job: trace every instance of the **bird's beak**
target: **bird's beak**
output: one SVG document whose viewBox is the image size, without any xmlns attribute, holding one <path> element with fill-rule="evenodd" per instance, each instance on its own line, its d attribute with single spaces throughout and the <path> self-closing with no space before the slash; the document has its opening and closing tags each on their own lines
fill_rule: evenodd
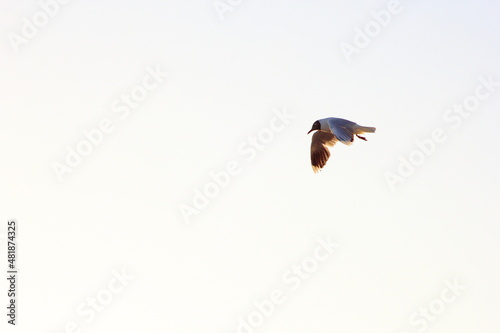
<svg viewBox="0 0 500 333">
<path fill-rule="evenodd" d="M 308 134 L 314 130 L 312 129 L 306 134 Z"/>
</svg>

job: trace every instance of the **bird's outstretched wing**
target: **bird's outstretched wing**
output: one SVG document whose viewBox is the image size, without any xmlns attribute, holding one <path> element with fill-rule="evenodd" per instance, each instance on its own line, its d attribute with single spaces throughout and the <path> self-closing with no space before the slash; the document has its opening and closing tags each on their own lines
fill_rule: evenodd
<svg viewBox="0 0 500 333">
<path fill-rule="evenodd" d="M 353 122 L 340 118 L 331 118 L 328 120 L 328 124 L 332 133 L 337 137 L 339 141 L 349 146 L 353 141 L 354 127 L 358 125 Z"/>
<path fill-rule="evenodd" d="M 320 131 L 316 131 L 312 137 L 311 148 L 311 162 L 313 170 L 316 173 L 322 168 L 324 167 L 326 163 L 330 156 L 330 150 L 326 147 L 333 147 L 337 141 L 337 138 L 331 133 Z"/>
</svg>

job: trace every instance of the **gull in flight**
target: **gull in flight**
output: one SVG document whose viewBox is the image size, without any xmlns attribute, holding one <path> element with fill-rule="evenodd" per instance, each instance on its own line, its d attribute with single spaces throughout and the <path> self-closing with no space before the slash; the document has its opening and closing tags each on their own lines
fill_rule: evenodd
<svg viewBox="0 0 500 333">
<path fill-rule="evenodd" d="M 375 127 L 369 127 L 361 126 L 351 121 L 340 118 L 329 117 L 329 118 L 320 119 L 314 122 L 311 129 L 307 134 L 313 131 L 316 131 L 312 137 L 311 148 L 311 162 L 313 170 L 316 173 L 322 169 L 325 165 L 330 156 L 330 150 L 326 147 L 333 147 L 337 141 L 339 141 L 347 145 L 352 144 L 355 135 L 360 139 L 367 141 L 365 137 L 358 135 L 365 133 L 374 133 L 376 129 Z"/>
</svg>

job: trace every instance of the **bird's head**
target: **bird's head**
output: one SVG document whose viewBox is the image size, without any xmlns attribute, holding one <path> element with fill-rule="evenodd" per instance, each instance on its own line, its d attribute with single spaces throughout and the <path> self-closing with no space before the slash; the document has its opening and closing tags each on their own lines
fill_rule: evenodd
<svg viewBox="0 0 500 333">
<path fill-rule="evenodd" d="M 319 121 L 315 121 L 312 126 L 311 130 L 306 134 L 308 134 L 313 131 L 316 130 L 320 130 L 321 128 L 320 122 Z"/>
</svg>

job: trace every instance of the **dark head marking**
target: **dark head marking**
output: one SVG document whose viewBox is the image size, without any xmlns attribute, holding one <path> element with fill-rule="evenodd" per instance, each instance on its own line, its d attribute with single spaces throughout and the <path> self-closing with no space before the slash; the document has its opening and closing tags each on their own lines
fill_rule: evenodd
<svg viewBox="0 0 500 333">
<path fill-rule="evenodd" d="M 315 121 L 312 126 L 311 130 L 306 134 L 308 134 L 313 131 L 316 130 L 320 130 L 321 126 L 319 121 Z"/>
</svg>

